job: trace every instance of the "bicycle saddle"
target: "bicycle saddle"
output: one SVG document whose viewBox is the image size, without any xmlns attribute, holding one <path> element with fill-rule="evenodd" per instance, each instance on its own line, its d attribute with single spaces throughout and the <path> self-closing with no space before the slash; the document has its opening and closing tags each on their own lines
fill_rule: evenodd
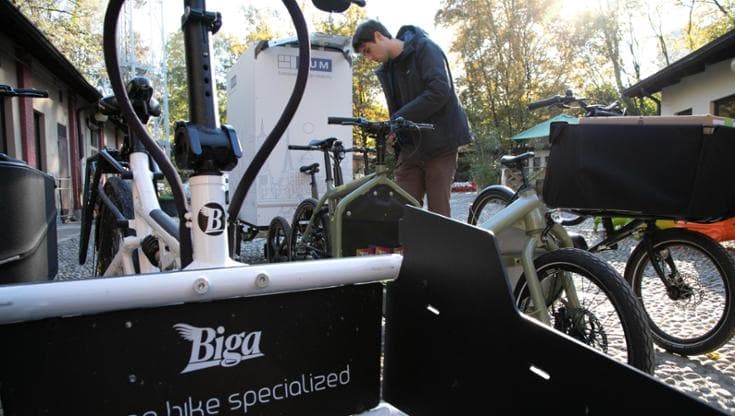
<svg viewBox="0 0 735 416">
<path fill-rule="evenodd" d="M 520 155 L 514 156 L 507 155 L 502 157 L 500 160 L 501 164 L 508 167 L 520 167 L 526 159 L 528 159 L 534 156 L 534 152 L 527 152 Z"/>
<path fill-rule="evenodd" d="M 300 167 L 300 172 L 308 174 L 317 173 L 319 172 L 319 163 L 313 163 L 313 164 Z"/>
<path fill-rule="evenodd" d="M 309 146 L 314 146 L 319 147 L 322 149 L 328 149 L 332 147 L 333 145 L 337 140 L 337 138 L 333 137 L 329 137 L 331 138 L 319 139 L 313 139 L 309 142 Z"/>
</svg>

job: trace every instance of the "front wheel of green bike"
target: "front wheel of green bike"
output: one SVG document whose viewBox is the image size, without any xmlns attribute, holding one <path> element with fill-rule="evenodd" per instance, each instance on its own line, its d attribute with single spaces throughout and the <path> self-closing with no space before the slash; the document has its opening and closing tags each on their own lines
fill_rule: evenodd
<svg viewBox="0 0 735 416">
<path fill-rule="evenodd" d="M 313 259 L 317 259 L 330 257 L 329 230 L 329 222 L 326 212 L 314 213 L 319 201 L 311 198 L 302 201 L 297 207 L 292 221 L 291 248 L 291 260 Z M 313 226 L 307 235 L 307 228 L 313 216 L 315 217 Z"/>
<path fill-rule="evenodd" d="M 554 328 L 615 359 L 652 375 L 655 366 L 653 343 L 649 327 L 640 302 L 623 279 L 610 265 L 588 252 L 573 248 L 563 248 L 540 255 L 534 262 L 551 320 L 551 324 Z M 522 274 L 514 292 L 517 306 L 524 313 L 531 313 L 535 310 L 525 278 Z M 571 279 L 573 290 L 566 290 L 564 283 L 565 275 Z"/>
<path fill-rule="evenodd" d="M 278 262 L 284 262 L 289 261 L 291 248 L 291 228 L 285 218 L 278 216 L 271 221 L 269 226 L 265 248 L 265 254 L 268 261 L 273 263 Z"/>
</svg>

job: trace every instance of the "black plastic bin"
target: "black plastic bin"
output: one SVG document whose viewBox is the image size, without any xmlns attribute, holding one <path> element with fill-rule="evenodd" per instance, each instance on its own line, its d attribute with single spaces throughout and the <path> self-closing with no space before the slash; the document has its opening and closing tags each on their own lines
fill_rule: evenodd
<svg viewBox="0 0 735 416">
<path fill-rule="evenodd" d="M 54 196 L 55 185 L 53 177 L 29 166 L 21 161 L 11 159 L 0 153 L 0 229 L 3 235 L 0 239 L 0 284 L 49 280 L 54 278 L 58 269 L 56 219 L 56 208 Z"/>
</svg>

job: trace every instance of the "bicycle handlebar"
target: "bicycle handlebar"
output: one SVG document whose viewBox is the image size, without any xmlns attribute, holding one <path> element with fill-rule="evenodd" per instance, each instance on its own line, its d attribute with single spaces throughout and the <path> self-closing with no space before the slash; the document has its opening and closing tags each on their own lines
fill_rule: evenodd
<svg viewBox="0 0 735 416">
<path fill-rule="evenodd" d="M 367 121 L 363 118 L 359 117 L 360 118 L 348 117 L 333 117 L 329 116 L 328 119 L 328 124 L 351 125 L 358 125 Z"/>
<path fill-rule="evenodd" d="M 564 96 L 556 96 L 541 100 L 529 103 L 527 107 L 529 110 L 556 105 L 567 108 L 570 103 L 578 103 L 579 107 L 586 112 L 585 117 L 599 117 L 620 116 L 625 114 L 625 110 L 620 108 L 620 104 L 616 101 L 609 105 L 605 106 L 597 104 L 588 105 L 584 98 L 575 97 L 571 90 L 567 90 Z"/>
<path fill-rule="evenodd" d="M 288 145 L 288 149 L 291 150 L 304 150 L 308 151 L 313 150 L 322 150 L 321 148 L 317 146 L 299 145 Z"/>
<path fill-rule="evenodd" d="M 4 84 L 0 84 L 0 96 L 21 97 L 27 97 L 48 98 L 49 96 L 48 91 L 28 88 L 14 88 Z"/>
<path fill-rule="evenodd" d="M 533 110 L 538 108 L 550 106 L 556 104 L 563 103 L 565 97 L 559 96 L 555 96 L 553 97 L 533 102 L 528 104 L 527 108 L 530 110 Z"/>
<path fill-rule="evenodd" d="M 387 121 L 377 122 L 368 120 L 362 117 L 328 117 L 328 124 L 349 125 L 353 125 L 365 130 L 376 132 L 395 131 L 401 129 L 413 128 L 417 129 L 430 130 L 434 130 L 434 125 L 427 123 L 416 123 L 405 119 L 401 117 Z"/>
<path fill-rule="evenodd" d="M 354 147 L 350 148 L 344 149 L 344 152 L 351 152 L 370 153 L 374 153 L 376 152 L 375 149 L 359 147 Z"/>
</svg>

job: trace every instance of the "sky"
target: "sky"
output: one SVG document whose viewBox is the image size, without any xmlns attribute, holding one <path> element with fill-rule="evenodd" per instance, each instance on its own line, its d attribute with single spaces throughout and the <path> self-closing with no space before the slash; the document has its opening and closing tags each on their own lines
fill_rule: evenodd
<svg viewBox="0 0 735 416">
<path fill-rule="evenodd" d="M 436 27 L 433 18 L 442 6 L 442 0 L 366 0 L 367 5 L 365 8 L 368 18 L 375 18 L 381 21 L 394 36 L 402 25 L 409 24 L 418 26 L 425 30 L 429 35 L 448 55 L 450 62 L 454 62 L 450 49 L 453 36 L 451 29 Z M 183 12 L 183 0 L 161 0 L 162 2 L 148 0 L 148 11 L 136 12 L 134 25 L 139 32 L 151 34 L 151 43 L 154 50 L 159 49 L 161 42 L 161 25 L 165 34 L 180 29 L 180 23 Z M 223 16 L 223 26 L 221 30 L 243 37 L 242 10 L 244 6 L 254 5 L 261 8 L 265 5 L 280 12 L 285 18 L 280 29 L 283 33 L 294 33 L 285 8 L 279 0 L 207 0 L 206 4 L 208 11 L 220 11 Z M 586 9 L 594 8 L 596 3 L 603 0 L 589 0 L 585 2 L 563 2 L 563 15 L 570 17 Z M 643 56 L 642 69 L 643 75 L 647 76 L 660 69 L 653 59 Z M 641 34 L 640 41 L 647 45 L 652 42 L 647 21 L 640 23 Z M 673 27 L 680 26 L 684 20 L 681 16 L 671 16 L 670 12 L 663 24 Z M 316 10 L 311 4 L 311 0 L 298 0 L 298 2 L 307 4 L 307 22 L 312 15 L 326 13 Z M 642 51 L 655 50 L 655 45 L 643 46 Z M 456 75 L 462 72 L 456 64 L 451 64 Z M 158 57 L 154 57 L 153 62 L 158 61 Z"/>
<path fill-rule="evenodd" d="M 451 32 L 447 29 L 434 27 L 434 17 L 441 5 L 441 0 L 367 0 L 365 10 L 369 18 L 375 18 L 381 21 L 394 36 L 402 25 L 409 24 L 418 26 L 425 30 L 434 41 L 448 53 L 451 41 Z M 243 36 L 238 31 L 243 27 L 237 24 L 242 15 L 241 8 L 250 5 L 262 5 L 264 0 L 206 0 L 207 10 L 220 12 L 223 16 L 223 26 L 221 30 Z M 180 28 L 180 20 L 183 13 L 183 1 L 164 0 L 163 7 L 163 23 L 165 32 L 169 33 Z M 153 15 L 150 20 L 140 14 L 134 14 L 141 17 L 135 23 L 136 27 L 142 27 L 144 32 L 152 33 L 154 37 L 160 37 L 160 30 L 153 27 L 160 27 L 161 15 L 160 5 L 149 2 L 151 8 L 143 12 Z M 287 17 L 288 15 L 282 2 L 270 0 L 267 4 Z M 293 29 L 289 19 L 284 25 L 284 31 Z M 314 13 L 325 13 L 319 11 Z M 315 10 L 312 6 L 311 11 Z"/>
</svg>

